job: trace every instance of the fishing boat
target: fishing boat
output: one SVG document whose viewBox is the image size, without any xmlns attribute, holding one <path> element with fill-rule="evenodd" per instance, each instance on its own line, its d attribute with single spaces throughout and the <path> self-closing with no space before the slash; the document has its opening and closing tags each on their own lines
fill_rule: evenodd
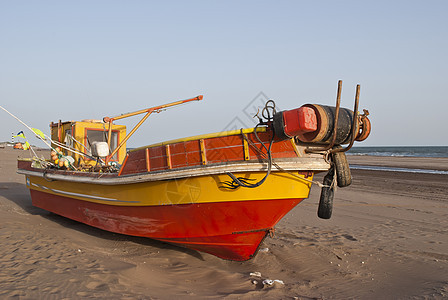
<svg viewBox="0 0 448 300">
<path fill-rule="evenodd" d="M 356 90 L 354 110 L 340 108 L 341 82 L 339 82 L 335 107 L 313 104 L 307 104 L 290 110 L 276 111 L 274 102 L 269 100 L 258 116 L 259 122 L 254 128 L 245 128 L 172 140 L 127 150 L 126 142 L 151 114 L 160 112 L 169 107 L 189 102 L 202 100 L 202 96 L 158 106 L 101 120 L 90 120 L 50 123 L 52 160 L 38 158 L 18 159 L 18 173 L 25 175 L 33 205 L 62 216 L 112 232 L 149 238 L 212 254 L 224 259 L 243 261 L 255 256 L 264 237 L 274 234 L 274 227 L 287 213 L 308 196 L 312 184 L 319 184 L 322 189 L 318 212 L 318 217 L 331 218 L 335 185 L 343 187 L 351 183 L 350 170 L 344 154 L 356 141 L 366 140 L 371 130 L 367 110 L 362 115 L 358 112 L 359 84 Z M 114 123 L 119 119 L 144 114 L 140 122 L 127 134 L 125 126 Z M 319 172 L 327 172 L 323 183 L 314 182 L 313 175 Z"/>
</svg>

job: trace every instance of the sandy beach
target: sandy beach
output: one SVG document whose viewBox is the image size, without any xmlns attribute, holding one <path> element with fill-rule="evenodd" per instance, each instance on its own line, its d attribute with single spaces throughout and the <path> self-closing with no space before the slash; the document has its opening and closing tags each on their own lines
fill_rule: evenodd
<svg viewBox="0 0 448 300">
<path fill-rule="evenodd" d="M 70 299 L 93 298 L 126 299 L 395 299 L 442 299 L 448 297 L 448 175 L 358 170 L 352 170 L 353 182 L 351 186 L 336 190 L 333 218 L 323 221 L 316 216 L 320 192 L 319 186 L 313 186 L 310 197 L 293 209 L 276 227 L 275 236 L 266 238 L 256 258 L 246 262 L 225 261 L 210 255 L 185 249 L 148 239 L 126 236 L 103 231 L 56 215 L 32 206 L 30 197 L 22 175 L 16 174 L 16 156 L 29 157 L 28 152 L 8 148 L 0 149 L 0 299 Z M 395 158 L 349 156 L 350 164 L 404 167 L 425 169 L 448 170 L 448 158 Z M 279 280 L 272 285 L 262 285 L 264 279 Z M 324 175 L 320 174 L 314 178 L 320 181 Z M 49 155 L 43 151 L 38 154 Z"/>
</svg>

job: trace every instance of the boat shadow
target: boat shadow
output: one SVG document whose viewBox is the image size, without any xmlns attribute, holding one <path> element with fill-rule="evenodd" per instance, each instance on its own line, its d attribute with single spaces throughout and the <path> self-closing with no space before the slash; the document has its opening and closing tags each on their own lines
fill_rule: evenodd
<svg viewBox="0 0 448 300">
<path fill-rule="evenodd" d="M 7 200 L 17 205 L 27 213 L 31 215 L 39 215 L 48 214 L 48 212 L 40 208 L 33 206 L 31 200 L 30 194 L 28 189 L 25 184 L 14 182 L 0 182 L 0 197 L 4 197 Z"/>
<path fill-rule="evenodd" d="M 151 238 L 132 236 L 116 233 L 104 230 L 76 221 L 56 214 L 34 206 L 32 204 L 31 198 L 28 189 L 25 184 L 14 182 L 0 182 L 0 196 L 17 205 L 27 213 L 34 216 L 39 216 L 56 223 L 66 228 L 72 229 L 87 235 L 107 241 L 120 242 L 129 242 L 140 245 L 144 247 L 151 247 L 160 250 L 176 251 L 203 261 L 205 260 L 200 252 L 190 249 L 152 239 Z"/>
</svg>

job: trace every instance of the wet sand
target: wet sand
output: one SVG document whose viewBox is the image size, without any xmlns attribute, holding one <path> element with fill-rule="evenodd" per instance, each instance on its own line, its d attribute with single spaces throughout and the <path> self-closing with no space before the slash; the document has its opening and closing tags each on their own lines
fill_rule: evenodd
<svg viewBox="0 0 448 300">
<path fill-rule="evenodd" d="M 448 297 L 448 175 L 416 174 L 411 173 L 353 170 L 353 185 L 336 191 L 333 217 L 329 220 L 321 220 L 316 215 L 320 189 L 313 185 L 310 197 L 302 202 L 279 223 L 273 238 L 269 237 L 262 244 L 260 253 L 252 260 L 245 262 L 225 261 L 210 255 L 173 246 L 148 239 L 125 236 L 96 229 L 33 207 L 22 175 L 16 174 L 16 159 L 18 155 L 28 157 L 28 152 L 5 148 L 0 151 L 0 298 L 35 299 L 61 299 L 98 298 L 123 299 L 389 299 L 440 299 Z M 448 170 L 448 159 L 413 159 L 362 157 L 349 157 L 350 163 Z M 280 280 L 272 285 L 262 284 L 263 279 Z M 314 179 L 322 181 L 322 174 Z"/>
</svg>

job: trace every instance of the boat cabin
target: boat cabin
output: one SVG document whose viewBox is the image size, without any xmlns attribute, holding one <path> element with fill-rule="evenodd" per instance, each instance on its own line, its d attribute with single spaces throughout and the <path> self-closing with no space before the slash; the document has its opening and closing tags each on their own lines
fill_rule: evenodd
<svg viewBox="0 0 448 300">
<path fill-rule="evenodd" d="M 108 123 L 98 120 L 84 120 L 80 121 L 76 121 L 60 122 L 56 123 L 52 122 L 50 125 L 52 140 L 57 141 L 75 149 L 90 156 L 92 152 L 92 145 L 97 142 L 108 142 L 109 126 L 112 125 L 111 136 L 111 140 L 109 146 L 109 153 L 112 153 L 119 144 L 123 141 L 126 136 L 126 126 Z M 78 167 L 81 163 L 89 165 L 96 165 L 96 160 L 87 157 L 70 151 L 64 150 L 64 154 L 73 157 L 75 161 L 74 165 Z M 126 154 L 126 146 L 125 143 L 109 161 L 122 164 Z"/>
</svg>

